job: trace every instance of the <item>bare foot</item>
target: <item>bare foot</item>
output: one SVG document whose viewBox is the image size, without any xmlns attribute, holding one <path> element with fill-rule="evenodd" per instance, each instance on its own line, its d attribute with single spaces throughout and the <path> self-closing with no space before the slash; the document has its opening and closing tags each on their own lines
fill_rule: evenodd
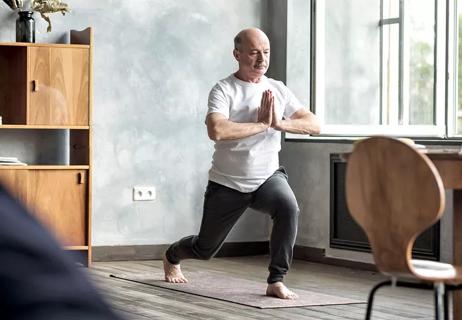
<svg viewBox="0 0 462 320">
<path fill-rule="evenodd" d="M 270 285 L 269 283 L 266 291 L 266 295 L 269 296 L 273 296 L 278 298 L 285 299 L 293 300 L 298 299 L 298 295 L 293 292 L 286 287 L 282 282 L 276 282 L 271 284 Z"/>
<path fill-rule="evenodd" d="M 167 259 L 165 255 L 164 254 L 163 260 L 163 264 L 165 276 L 165 281 L 171 283 L 187 283 L 188 281 L 182 273 L 181 271 L 180 264 L 171 264 Z"/>
</svg>

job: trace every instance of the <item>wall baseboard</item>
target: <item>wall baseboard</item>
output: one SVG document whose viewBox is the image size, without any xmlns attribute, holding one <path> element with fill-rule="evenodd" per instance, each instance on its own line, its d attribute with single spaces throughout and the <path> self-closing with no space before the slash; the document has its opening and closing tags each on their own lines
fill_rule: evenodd
<svg viewBox="0 0 462 320">
<path fill-rule="evenodd" d="M 331 265 L 347 267 L 362 270 L 373 271 L 377 271 L 376 265 L 368 263 L 329 257 L 325 257 L 325 249 L 295 245 L 294 250 L 294 259 L 296 259 L 324 264 Z"/>
<path fill-rule="evenodd" d="M 164 252 L 168 249 L 169 245 L 132 245 L 130 246 L 96 246 L 92 247 L 92 261 L 125 261 L 148 260 L 159 260 L 163 258 Z M 215 257 L 251 256 L 254 255 L 264 255 L 269 253 L 269 245 L 268 241 L 264 241 L 260 242 L 234 242 L 224 243 L 222 247 Z"/>
<path fill-rule="evenodd" d="M 126 261 L 149 260 L 161 260 L 169 245 L 133 245 L 129 246 L 94 246 L 92 249 L 92 261 Z M 336 258 L 326 257 L 324 249 L 296 245 L 294 249 L 294 259 L 331 265 L 341 266 L 364 270 L 377 271 L 375 265 L 362 262 L 358 262 Z M 265 255 L 269 254 L 269 245 L 268 241 L 263 241 L 259 242 L 233 242 L 225 243 L 215 257 L 253 256 L 251 255 Z"/>
</svg>

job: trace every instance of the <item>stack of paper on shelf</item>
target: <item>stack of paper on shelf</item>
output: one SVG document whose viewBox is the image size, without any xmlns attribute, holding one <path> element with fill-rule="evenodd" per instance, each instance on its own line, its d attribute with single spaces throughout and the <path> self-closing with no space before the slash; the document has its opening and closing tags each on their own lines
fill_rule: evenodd
<svg viewBox="0 0 462 320">
<path fill-rule="evenodd" d="M 4 157 L 0 156 L 0 166 L 26 166 L 27 164 L 18 160 L 18 158 L 14 157 Z"/>
</svg>

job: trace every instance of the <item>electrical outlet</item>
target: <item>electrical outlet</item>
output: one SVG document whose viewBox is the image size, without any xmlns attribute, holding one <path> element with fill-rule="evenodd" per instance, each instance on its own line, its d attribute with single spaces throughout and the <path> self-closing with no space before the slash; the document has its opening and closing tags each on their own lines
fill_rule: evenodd
<svg viewBox="0 0 462 320">
<path fill-rule="evenodd" d="M 154 186 L 136 186 L 134 187 L 133 188 L 133 201 L 152 201 L 156 199 L 156 190 Z"/>
</svg>

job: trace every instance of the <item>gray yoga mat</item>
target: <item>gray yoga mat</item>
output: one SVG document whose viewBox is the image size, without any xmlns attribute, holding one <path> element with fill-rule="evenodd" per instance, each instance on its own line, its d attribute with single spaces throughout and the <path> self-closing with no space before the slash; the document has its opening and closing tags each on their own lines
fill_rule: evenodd
<svg viewBox="0 0 462 320">
<path fill-rule="evenodd" d="M 295 300 L 285 300 L 273 297 L 269 297 L 264 294 L 266 289 L 266 283 L 237 278 L 228 274 L 214 271 L 199 271 L 197 272 L 188 272 L 187 277 L 189 282 L 185 284 L 174 284 L 165 282 L 163 273 L 123 274 L 111 274 L 110 276 L 116 278 L 148 285 L 177 291 L 220 300 L 263 309 L 270 308 L 299 307 L 350 304 L 366 303 L 362 301 L 328 294 L 324 294 L 306 290 L 293 290 L 300 297 Z"/>
</svg>

